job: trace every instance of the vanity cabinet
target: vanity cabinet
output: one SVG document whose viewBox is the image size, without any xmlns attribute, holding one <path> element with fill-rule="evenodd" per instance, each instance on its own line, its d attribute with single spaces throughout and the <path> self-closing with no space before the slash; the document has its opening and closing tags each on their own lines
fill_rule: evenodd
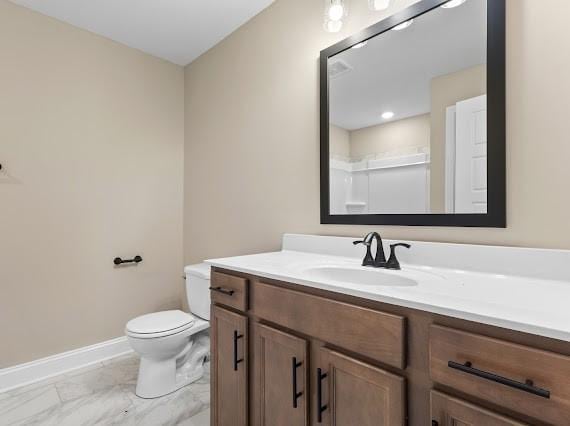
<svg viewBox="0 0 570 426">
<path fill-rule="evenodd" d="M 211 315 L 212 375 L 211 379 L 212 387 L 211 395 L 215 403 L 212 412 L 212 421 L 214 425 L 225 426 L 248 426 L 248 358 L 247 354 L 248 340 L 248 321 L 247 317 L 217 306 L 212 306 Z"/>
<path fill-rule="evenodd" d="M 459 399 L 453 398 L 436 391 L 431 391 L 431 410 L 432 426 L 466 426 L 470 425 L 493 426 L 526 426 L 524 424 L 466 402 Z"/>
<path fill-rule="evenodd" d="M 212 277 L 212 426 L 397 426 L 401 425 L 418 426 L 570 426 L 570 345 L 564 342 L 394 305 L 217 268 L 213 268 Z"/>
</svg>

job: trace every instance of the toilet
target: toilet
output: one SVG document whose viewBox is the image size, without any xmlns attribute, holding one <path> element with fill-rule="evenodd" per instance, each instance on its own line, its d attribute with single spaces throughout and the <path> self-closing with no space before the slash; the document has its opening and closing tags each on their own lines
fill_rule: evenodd
<svg viewBox="0 0 570 426">
<path fill-rule="evenodd" d="M 204 373 L 203 365 L 210 352 L 210 344 L 208 331 L 210 314 L 210 267 L 206 264 L 185 266 L 186 294 L 191 314 L 178 310 L 163 311 L 144 315 L 133 319 L 126 324 L 125 333 L 132 348 L 140 357 L 140 364 L 136 389 L 136 395 L 142 398 L 156 398 L 173 392 L 201 378 Z"/>
</svg>

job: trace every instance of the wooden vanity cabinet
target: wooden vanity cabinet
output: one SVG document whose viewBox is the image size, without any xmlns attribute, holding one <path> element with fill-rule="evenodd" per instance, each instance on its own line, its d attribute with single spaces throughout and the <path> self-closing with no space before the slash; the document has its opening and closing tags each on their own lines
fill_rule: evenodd
<svg viewBox="0 0 570 426">
<path fill-rule="evenodd" d="M 519 426 L 570 426 L 570 343 L 341 294 L 214 268 L 212 276 L 212 426 Z"/>
<path fill-rule="evenodd" d="M 358 355 L 398 368 L 403 368 L 405 361 L 405 317 L 287 289 L 226 272 L 214 271 L 212 275 L 212 426 L 304 426 L 315 425 L 402 426 L 406 423 L 405 379 L 360 359 Z"/>
</svg>

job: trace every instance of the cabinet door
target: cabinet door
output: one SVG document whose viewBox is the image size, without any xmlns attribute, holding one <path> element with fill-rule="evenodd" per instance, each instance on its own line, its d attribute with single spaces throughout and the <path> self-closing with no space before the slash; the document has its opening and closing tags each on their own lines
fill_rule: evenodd
<svg viewBox="0 0 570 426">
<path fill-rule="evenodd" d="M 405 379 L 337 352 L 322 348 L 319 352 L 319 366 L 315 375 L 316 383 L 316 398 L 315 415 L 317 424 L 336 426 L 396 426 L 405 424 Z"/>
<path fill-rule="evenodd" d="M 307 387 L 307 341 L 289 334 L 255 322 L 254 329 L 254 344 L 255 348 L 254 365 L 253 411 L 256 426 L 306 426 L 308 421 Z"/>
<path fill-rule="evenodd" d="M 248 366 L 247 349 L 248 345 L 247 326 L 247 318 L 243 316 L 217 306 L 213 306 L 211 315 L 212 373 L 212 426 L 245 426 L 249 423 L 247 417 L 248 373 Z"/>
<path fill-rule="evenodd" d="M 523 426 L 523 424 L 460 400 L 435 391 L 431 391 L 431 417 L 433 426 Z"/>
</svg>

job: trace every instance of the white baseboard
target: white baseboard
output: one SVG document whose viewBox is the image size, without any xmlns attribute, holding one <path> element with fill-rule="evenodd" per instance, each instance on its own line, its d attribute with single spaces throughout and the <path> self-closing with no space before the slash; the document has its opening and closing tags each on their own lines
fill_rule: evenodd
<svg viewBox="0 0 570 426">
<path fill-rule="evenodd" d="M 126 337 L 120 337 L 118 338 L 51 356 L 30 362 L 2 369 L 0 369 L 0 392 L 2 392 L 43 380 L 64 373 L 94 364 L 119 356 L 132 352 Z"/>
</svg>

